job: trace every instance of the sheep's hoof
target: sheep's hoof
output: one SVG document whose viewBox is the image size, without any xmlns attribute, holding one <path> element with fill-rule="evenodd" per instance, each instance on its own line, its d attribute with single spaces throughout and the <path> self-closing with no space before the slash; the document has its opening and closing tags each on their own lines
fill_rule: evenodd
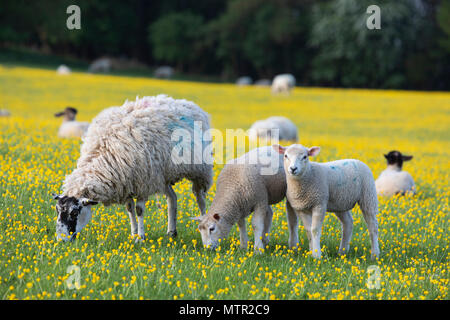
<svg viewBox="0 0 450 320">
<path fill-rule="evenodd" d="M 171 231 L 168 231 L 167 234 L 169 237 L 174 238 L 177 236 L 177 231 L 175 230 Z"/>
</svg>

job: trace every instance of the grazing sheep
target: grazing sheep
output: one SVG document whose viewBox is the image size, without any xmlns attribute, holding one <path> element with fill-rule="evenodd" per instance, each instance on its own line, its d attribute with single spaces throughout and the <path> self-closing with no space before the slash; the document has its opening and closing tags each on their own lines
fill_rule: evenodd
<svg viewBox="0 0 450 320">
<path fill-rule="evenodd" d="M 62 75 L 67 75 L 71 74 L 71 69 L 67 66 L 63 64 L 64 65 L 60 65 L 57 69 L 57 74 Z"/>
<path fill-rule="evenodd" d="M 182 130 L 192 137 L 194 146 L 203 148 L 203 140 L 195 139 L 196 135 L 204 133 L 209 129 L 209 116 L 194 103 L 186 100 L 176 100 L 165 95 L 159 95 L 154 97 L 146 97 L 129 102 L 120 107 L 111 107 L 101 112 L 93 121 L 83 141 L 80 157 L 77 162 L 77 167 L 64 181 L 63 194 L 53 197 L 58 200 L 56 208 L 58 213 L 56 230 L 58 239 L 72 239 L 91 220 L 91 205 L 101 202 L 106 206 L 114 203 L 125 204 L 129 215 L 132 235 L 138 234 L 137 240 L 144 239 L 144 217 L 145 203 L 150 195 L 157 193 L 164 193 L 168 201 L 168 235 L 176 236 L 177 197 L 171 186 L 185 177 L 193 182 L 193 191 L 202 214 L 206 213 L 205 196 L 212 182 L 212 156 L 200 159 L 191 154 L 191 159 L 185 163 L 177 163 L 173 153 L 177 143 L 173 141 L 173 135 L 176 130 Z M 200 127 L 203 132 L 193 132 Z"/>
<path fill-rule="evenodd" d="M 8 117 L 10 116 L 10 112 L 8 110 L 4 109 L 0 109 L 0 117 Z"/>
<path fill-rule="evenodd" d="M 236 159 L 231 160 L 225 165 L 218 178 L 216 195 L 207 215 L 194 218 L 200 222 L 198 228 L 201 234 L 203 245 L 215 248 L 219 245 L 219 240 L 227 237 L 233 225 L 238 222 L 240 234 L 240 244 L 242 248 L 247 248 L 248 239 L 246 229 L 245 218 L 253 212 L 252 222 L 255 238 L 254 250 L 258 251 L 268 244 L 268 237 L 272 221 L 272 212 L 271 205 L 283 201 L 286 191 L 286 184 L 283 166 L 283 158 L 269 146 L 255 149 Z"/>
<path fill-rule="evenodd" d="M 107 57 L 103 57 L 98 59 L 97 59 L 92 62 L 89 67 L 88 70 L 89 73 L 94 73 L 103 72 L 107 73 L 111 71 L 112 67 L 112 59 Z"/>
<path fill-rule="evenodd" d="M 289 94 L 291 89 L 295 87 L 296 81 L 295 77 L 293 75 L 289 74 L 282 74 L 275 76 L 272 83 L 272 93 L 284 93 Z"/>
<path fill-rule="evenodd" d="M 168 66 L 159 66 L 154 72 L 154 76 L 157 78 L 166 79 L 170 79 L 174 74 L 174 70 L 172 67 Z"/>
<path fill-rule="evenodd" d="M 244 86 L 251 85 L 253 81 L 251 77 L 245 76 L 241 76 L 243 77 L 239 77 L 236 81 L 236 85 L 240 86 Z"/>
<path fill-rule="evenodd" d="M 254 85 L 257 86 L 267 87 L 271 86 L 271 80 L 269 79 L 260 79 L 256 81 L 255 81 Z"/>
<path fill-rule="evenodd" d="M 63 122 L 60 127 L 58 131 L 58 136 L 64 138 L 69 138 L 82 137 L 87 131 L 89 126 L 89 122 L 80 122 L 75 120 L 75 118 L 77 113 L 77 109 L 70 107 L 66 107 L 64 111 L 55 114 L 55 117 L 59 117 L 63 116 Z"/>
<path fill-rule="evenodd" d="M 251 127 L 249 131 L 249 135 L 250 139 L 255 140 L 258 138 L 270 139 L 272 134 L 271 130 L 278 130 L 279 140 L 290 141 L 298 141 L 298 132 L 297 128 L 293 122 L 287 118 L 279 116 L 273 116 L 275 117 L 270 117 L 264 120 L 260 120 L 255 122 Z"/>
<path fill-rule="evenodd" d="M 410 161 L 414 156 L 410 156 L 402 155 L 399 151 L 395 151 L 391 151 L 386 155 L 384 155 L 387 161 L 387 168 L 383 171 L 375 182 L 377 194 L 383 196 L 390 197 L 397 194 L 401 194 L 403 195 L 407 193 L 415 194 L 415 186 L 414 181 L 411 175 L 407 171 L 402 171 L 403 161 Z"/>
<path fill-rule="evenodd" d="M 378 210 L 378 203 L 373 175 L 369 167 L 359 160 L 348 159 L 322 163 L 310 162 L 308 157 L 317 155 L 320 151 L 319 147 L 307 148 L 297 143 L 288 147 L 284 147 L 277 145 L 273 146 L 280 154 L 284 154 L 284 167 L 286 175 L 287 185 L 286 197 L 288 201 L 287 210 L 289 233 L 289 247 L 296 247 L 298 243 L 298 215 L 302 219 L 309 241 L 313 257 L 321 258 L 320 240 L 323 220 L 327 211 L 334 212 L 341 222 L 342 226 L 342 239 L 340 244 L 339 253 L 348 252 L 353 226 L 351 210 L 358 202 L 369 230 L 373 258 L 379 255 L 377 214 Z"/>
</svg>

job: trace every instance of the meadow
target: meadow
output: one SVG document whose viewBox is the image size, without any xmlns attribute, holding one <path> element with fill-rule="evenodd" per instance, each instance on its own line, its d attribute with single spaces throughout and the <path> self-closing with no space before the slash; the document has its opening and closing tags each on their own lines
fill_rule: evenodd
<svg viewBox="0 0 450 320">
<path fill-rule="evenodd" d="M 273 96 L 268 88 L 156 80 L 142 78 L 74 73 L 69 76 L 58 76 L 54 71 L 14 66 L 0 65 L 0 107 L 10 110 L 12 116 L 0 120 L 0 299 L 449 299 L 450 238 L 449 207 L 450 93 L 306 88 L 296 87 L 290 96 Z M 274 115 L 282 115 L 292 119 L 299 128 L 300 142 L 307 146 L 318 145 L 323 149 L 315 161 L 327 161 L 343 158 L 356 158 L 368 163 L 376 178 L 386 166 L 383 154 L 395 149 L 415 157 L 404 166 L 415 179 L 417 190 L 416 196 L 380 198 L 378 219 L 381 257 L 371 262 L 368 231 L 358 207 L 353 210 L 354 228 L 350 251 L 345 257 L 337 254 L 341 234 L 339 222 L 333 214 L 326 214 L 322 238 L 323 259 L 315 261 L 308 252 L 306 235 L 300 225 L 300 247 L 294 251 L 287 247 L 288 234 L 284 203 L 273 206 L 274 214 L 269 246 L 262 255 L 254 255 L 252 249 L 240 250 L 237 226 L 215 252 L 203 249 L 196 223 L 189 218 L 200 214 L 188 182 L 184 181 L 174 187 L 178 197 L 178 238 L 167 238 L 167 207 L 164 197 L 149 199 L 145 216 L 146 242 L 136 244 L 131 237 L 128 217 L 123 206 L 95 206 L 92 220 L 73 243 L 57 242 L 55 236 L 56 213 L 51 193 L 60 193 L 63 178 L 74 169 L 79 155 L 81 140 L 57 138 L 57 130 L 61 121 L 52 115 L 69 105 L 79 109 L 78 119 L 88 121 L 104 108 L 121 104 L 126 100 L 161 93 L 194 101 L 211 115 L 212 126 L 220 130 L 240 128 L 248 129 L 255 120 Z M 67 280 L 72 279 L 68 266 L 79 266 L 79 289 L 67 287 Z M 208 205 L 212 200 L 216 190 L 214 184 L 208 194 Z M 222 166 L 217 164 L 214 169 L 216 179 Z M 379 286 L 373 287 L 369 280 L 379 279 Z M 253 235 L 249 224 L 250 241 Z"/>
</svg>

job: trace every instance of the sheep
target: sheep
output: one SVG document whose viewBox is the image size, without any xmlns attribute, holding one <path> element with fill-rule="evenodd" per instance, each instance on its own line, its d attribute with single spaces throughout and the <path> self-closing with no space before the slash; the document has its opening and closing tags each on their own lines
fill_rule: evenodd
<svg viewBox="0 0 450 320">
<path fill-rule="evenodd" d="M 60 65 L 57 69 L 57 74 L 62 75 L 67 75 L 71 74 L 71 69 L 67 66 L 63 64 L 64 65 Z"/>
<path fill-rule="evenodd" d="M 272 138 L 272 134 L 276 134 L 277 132 L 271 130 L 278 130 L 278 139 L 286 141 L 298 141 L 298 131 L 296 126 L 292 121 L 285 117 L 278 116 L 274 116 L 263 120 L 256 121 L 251 127 L 249 131 L 249 135 L 250 139 L 255 140 L 259 138 L 263 138 L 267 139 Z"/>
<path fill-rule="evenodd" d="M 0 117 L 9 117 L 11 115 L 9 111 L 6 109 L 0 109 Z"/>
<path fill-rule="evenodd" d="M 405 194 L 415 194 L 415 184 L 413 178 L 408 172 L 402 171 L 403 161 L 410 161 L 414 156 L 409 156 L 403 155 L 398 151 L 394 150 L 383 156 L 387 159 L 387 168 L 383 171 L 375 182 L 377 194 L 382 196 L 389 197 L 398 194 L 404 195 Z"/>
<path fill-rule="evenodd" d="M 287 202 L 287 211 L 289 234 L 289 247 L 298 247 L 298 215 L 302 220 L 306 231 L 313 257 L 320 259 L 321 255 L 320 240 L 323 220 L 327 211 L 335 213 L 342 225 L 342 237 L 339 249 L 339 255 L 348 252 L 353 226 L 353 221 L 351 213 L 351 209 L 358 203 L 362 211 L 366 223 L 368 227 L 371 240 L 372 258 L 379 256 L 377 211 L 378 203 L 374 180 L 372 173 L 368 166 L 359 160 L 348 159 L 322 163 L 310 162 L 309 157 L 316 156 L 320 151 L 320 147 L 307 148 L 299 144 L 294 144 L 288 147 L 283 147 L 279 145 L 273 145 L 274 149 L 284 156 L 284 169 L 286 174 L 287 188 L 286 194 Z"/>
<path fill-rule="evenodd" d="M 156 78 L 169 79 L 174 76 L 174 70 L 172 67 L 168 66 L 160 66 L 154 71 L 154 75 Z"/>
<path fill-rule="evenodd" d="M 295 87 L 296 81 L 295 77 L 293 75 L 289 74 L 282 74 L 275 76 L 272 82 L 272 93 L 282 93 L 289 94 L 291 89 Z"/>
<path fill-rule="evenodd" d="M 60 127 L 58 131 L 58 136 L 62 138 L 66 138 L 83 137 L 87 131 L 89 126 L 89 122 L 80 122 L 75 120 L 76 115 L 77 113 L 77 109 L 67 106 L 64 111 L 56 113 L 54 116 L 57 117 L 63 117 L 63 122 Z"/>
<path fill-rule="evenodd" d="M 236 81 L 236 85 L 239 86 L 244 86 L 251 85 L 253 81 L 251 77 L 247 76 L 241 76 L 243 77 L 239 77 Z"/>
<path fill-rule="evenodd" d="M 145 203 L 150 195 L 157 193 L 164 193 L 168 201 L 168 235 L 175 237 L 177 233 L 176 228 L 177 198 L 172 186 L 185 177 L 193 183 L 192 189 L 202 214 L 206 213 L 205 195 L 212 182 L 212 156 L 207 153 L 200 159 L 194 157 L 185 163 L 178 162 L 178 158 L 174 154 L 175 146 L 180 145 L 173 140 L 173 136 L 178 129 L 188 134 L 194 134 L 194 148 L 198 146 L 203 147 L 203 140 L 195 139 L 196 134 L 209 132 L 209 115 L 194 103 L 186 100 L 176 100 L 165 95 L 158 95 L 124 103 L 121 107 L 112 107 L 103 111 L 94 118 L 83 140 L 80 157 L 77 162 L 77 168 L 65 178 L 62 195 L 54 195 L 54 199 L 58 200 L 56 207 L 58 214 L 56 230 L 58 239 L 72 240 L 91 219 L 91 206 L 100 202 L 107 206 L 114 203 L 125 204 L 130 220 L 132 237 L 137 235 L 136 242 L 145 240 L 144 217 Z M 201 138 L 206 139 L 204 134 Z"/>
<path fill-rule="evenodd" d="M 100 58 L 95 60 L 89 65 L 88 72 L 91 73 L 105 72 L 106 73 L 110 72 L 112 68 L 112 59 L 107 57 L 102 57 Z"/>
<path fill-rule="evenodd" d="M 286 184 L 283 166 L 283 158 L 270 147 L 266 146 L 255 149 L 240 157 L 227 162 L 220 174 L 217 181 L 217 191 L 207 215 L 193 218 L 199 222 L 198 229 L 201 235 L 203 245 L 215 249 L 219 243 L 219 239 L 226 239 L 233 225 L 238 223 L 240 234 L 240 247 L 246 249 L 248 240 L 245 222 L 245 218 L 253 212 L 252 223 L 255 237 L 254 250 L 258 253 L 267 246 L 269 241 L 268 236 L 272 221 L 272 212 L 271 205 L 278 203 L 285 198 L 286 190 Z"/>
</svg>

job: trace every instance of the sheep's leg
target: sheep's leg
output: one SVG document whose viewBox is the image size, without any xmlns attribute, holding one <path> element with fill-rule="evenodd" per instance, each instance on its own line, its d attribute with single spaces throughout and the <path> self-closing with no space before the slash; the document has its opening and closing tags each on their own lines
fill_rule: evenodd
<svg viewBox="0 0 450 320">
<path fill-rule="evenodd" d="M 321 237 L 322 226 L 326 211 L 321 207 L 315 207 L 312 211 L 311 235 L 312 239 L 312 256 L 315 258 L 320 259 L 321 257 L 320 239 Z"/>
<path fill-rule="evenodd" d="M 240 235 L 240 247 L 243 249 L 247 249 L 248 243 L 248 237 L 247 233 L 246 226 L 245 218 L 241 218 L 238 222 L 238 224 Z"/>
<path fill-rule="evenodd" d="M 302 221 L 308 240 L 309 246 L 309 250 L 312 251 L 312 236 L 311 232 L 312 218 L 311 214 L 303 212 L 299 212 L 299 215 Z M 297 235 L 297 244 L 298 242 L 298 230 L 296 231 Z"/>
<path fill-rule="evenodd" d="M 165 194 L 167 198 L 168 212 L 168 229 L 167 234 L 172 237 L 176 237 L 177 233 L 176 228 L 177 206 L 177 198 L 176 194 L 173 189 L 170 185 L 166 186 Z"/>
<path fill-rule="evenodd" d="M 266 207 L 259 207 L 257 208 L 256 208 L 253 214 L 252 220 L 252 224 L 254 232 L 254 248 L 255 252 L 259 253 L 264 249 L 264 245 L 262 239 L 263 239 L 264 225 L 265 216 L 267 213 Z"/>
<path fill-rule="evenodd" d="M 202 216 L 206 214 L 206 204 L 205 199 L 206 195 L 204 189 L 200 186 L 194 182 L 193 183 L 192 190 L 196 198 L 197 203 L 199 207 Z"/>
<path fill-rule="evenodd" d="M 339 250 L 339 254 L 341 255 L 347 253 L 349 250 L 349 246 L 352 235 L 353 225 L 353 220 L 352 216 L 351 211 L 345 211 L 347 212 L 343 212 L 335 213 L 336 215 L 339 219 L 341 223 L 341 228 L 342 236 L 340 245 Z"/>
<path fill-rule="evenodd" d="M 131 235 L 134 236 L 138 233 L 138 229 L 136 220 L 135 209 L 135 204 L 133 199 L 128 199 L 126 202 L 126 209 L 128 213 L 130 219 L 131 231 Z"/>
<path fill-rule="evenodd" d="M 298 217 L 295 211 L 290 204 L 286 199 L 286 209 L 287 219 L 289 231 L 289 246 L 290 248 L 294 248 L 298 246 Z M 308 235 L 308 240 L 310 237 L 308 233 Z"/>
<path fill-rule="evenodd" d="M 264 218 L 264 226 L 262 240 L 264 247 L 265 248 L 269 243 L 269 235 L 272 223 L 273 213 L 272 209 L 270 205 L 268 205 L 266 210 L 266 214 Z"/>
<path fill-rule="evenodd" d="M 145 240 L 145 235 L 144 220 L 145 202 L 147 201 L 138 199 L 136 203 L 136 211 L 138 223 L 138 235 L 140 240 Z"/>
<path fill-rule="evenodd" d="M 368 227 L 371 240 L 371 257 L 372 259 L 376 259 L 379 255 L 380 253 L 378 241 L 378 224 L 377 217 L 376 215 L 378 210 L 366 210 L 362 209 L 363 215 L 363 216 Z"/>
</svg>

